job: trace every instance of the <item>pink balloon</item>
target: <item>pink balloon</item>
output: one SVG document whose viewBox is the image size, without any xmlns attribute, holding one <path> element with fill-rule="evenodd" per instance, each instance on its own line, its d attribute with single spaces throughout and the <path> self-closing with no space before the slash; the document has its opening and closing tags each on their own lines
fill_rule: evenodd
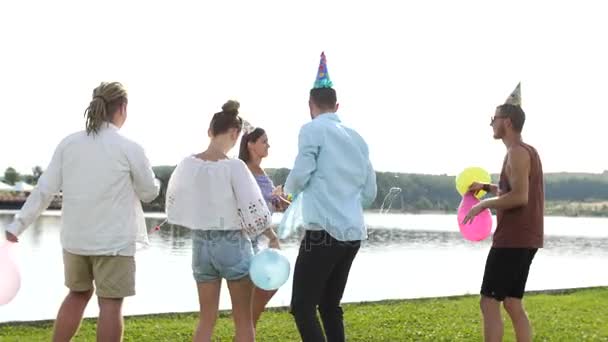
<svg viewBox="0 0 608 342">
<path fill-rule="evenodd" d="M 8 304 L 17 294 L 19 290 L 21 282 L 20 274 L 17 265 L 14 260 L 13 254 L 11 249 L 14 247 L 14 243 L 6 241 L 2 244 L 0 244 L 0 305 Z"/>
<path fill-rule="evenodd" d="M 462 223 L 467 214 L 473 206 L 481 202 L 470 193 L 465 193 L 458 209 L 457 217 L 460 230 L 465 239 L 472 241 L 480 241 L 485 239 L 490 235 L 492 227 L 492 215 L 489 209 L 485 209 L 481 212 L 470 222 L 466 224 Z"/>
</svg>

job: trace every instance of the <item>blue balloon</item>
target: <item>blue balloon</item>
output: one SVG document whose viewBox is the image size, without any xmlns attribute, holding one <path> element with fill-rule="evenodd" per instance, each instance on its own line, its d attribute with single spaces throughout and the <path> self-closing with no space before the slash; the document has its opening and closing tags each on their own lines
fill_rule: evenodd
<svg viewBox="0 0 608 342">
<path fill-rule="evenodd" d="M 290 264 L 288 260 L 278 249 L 268 248 L 255 255 L 252 260 L 249 268 L 250 278 L 257 287 L 266 290 L 275 290 L 282 286 L 288 279 L 290 272 Z"/>
</svg>

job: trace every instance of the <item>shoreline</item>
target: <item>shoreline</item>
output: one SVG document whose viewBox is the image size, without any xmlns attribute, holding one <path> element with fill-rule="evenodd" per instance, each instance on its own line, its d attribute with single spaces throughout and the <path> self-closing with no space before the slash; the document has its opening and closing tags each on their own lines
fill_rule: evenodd
<svg viewBox="0 0 608 342">
<path fill-rule="evenodd" d="M 456 300 L 474 297 L 478 297 L 480 294 L 463 294 L 459 295 L 428 297 L 406 298 L 398 299 L 387 299 L 374 301 L 342 302 L 343 305 L 348 306 L 381 305 L 385 305 L 397 303 L 418 302 L 430 302 L 438 300 Z M 582 291 L 593 290 L 608 290 L 608 285 L 603 286 L 597 286 L 570 288 L 553 289 L 526 291 L 525 296 L 536 295 L 564 295 L 571 294 Z M 148 318 L 160 318 L 165 316 L 180 315 L 196 315 L 199 311 L 184 311 L 182 312 L 171 312 L 125 315 L 125 320 L 129 319 Z M 0 322 L 0 327 L 10 326 L 13 327 L 29 327 L 53 323 L 56 319 L 46 319 L 42 320 L 22 321 L 14 321 Z M 267 307 L 266 312 L 289 312 L 289 307 L 287 306 Z M 218 317 L 225 317 L 232 313 L 230 309 L 218 310 Z M 96 316 L 92 317 L 85 317 L 84 320 L 95 320 Z"/>
</svg>

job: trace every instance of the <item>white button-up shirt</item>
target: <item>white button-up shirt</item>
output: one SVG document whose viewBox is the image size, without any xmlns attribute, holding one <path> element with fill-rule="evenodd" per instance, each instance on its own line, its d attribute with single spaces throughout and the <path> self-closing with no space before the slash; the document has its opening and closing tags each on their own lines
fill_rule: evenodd
<svg viewBox="0 0 608 342">
<path fill-rule="evenodd" d="M 37 185 L 14 220 L 6 229 L 14 235 L 19 235 L 40 216 L 50 203 L 56 193 L 63 191 L 61 242 L 64 249 L 71 253 L 81 255 L 135 255 L 136 243 L 147 243 L 147 231 L 141 201 L 150 202 L 157 197 L 159 191 L 152 168 L 141 146 L 121 135 L 113 124 L 103 124 L 98 133 L 89 135 L 84 131 L 73 134 L 63 139 L 56 149 L 49 166 L 40 178 Z"/>
</svg>

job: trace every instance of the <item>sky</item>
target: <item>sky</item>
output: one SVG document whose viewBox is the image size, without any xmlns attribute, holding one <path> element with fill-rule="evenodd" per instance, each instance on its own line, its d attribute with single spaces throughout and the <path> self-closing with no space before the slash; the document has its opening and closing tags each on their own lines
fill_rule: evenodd
<svg viewBox="0 0 608 342">
<path fill-rule="evenodd" d="M 184 156 L 204 150 L 208 143 L 207 130 L 210 118 L 228 98 L 239 100 L 243 117 L 268 132 L 271 148 L 263 167 L 292 167 L 297 151 L 298 128 L 310 120 L 307 100 L 315 77 L 321 51 L 326 52 L 329 74 L 337 91 L 342 122 L 360 132 L 369 145 L 371 159 L 377 171 L 409 172 L 453 175 L 472 165 L 499 173 L 505 151 L 503 142 L 493 140 L 489 122 L 496 106 L 504 102 L 518 82 L 522 82 L 522 106 L 527 116 L 523 139 L 538 149 L 546 172 L 601 172 L 608 168 L 608 160 L 602 157 L 606 139 L 608 79 L 607 4 L 601 1 L 381 1 L 187 1 L 0 1 L 0 174 L 10 165 L 27 174 L 35 164 L 46 168 L 56 145 L 67 135 L 84 128 L 84 114 L 93 90 L 102 81 L 121 81 L 129 91 L 128 119 L 121 132 L 142 145 L 153 165 L 176 165 Z"/>
</svg>

